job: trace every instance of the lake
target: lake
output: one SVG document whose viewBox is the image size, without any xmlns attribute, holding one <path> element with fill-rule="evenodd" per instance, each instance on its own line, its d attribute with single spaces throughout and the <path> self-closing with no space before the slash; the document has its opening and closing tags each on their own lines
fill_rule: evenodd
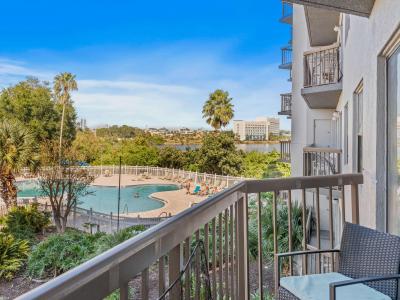
<svg viewBox="0 0 400 300">
<path fill-rule="evenodd" d="M 245 152 L 257 151 L 258 152 L 264 152 L 262 153 L 276 151 L 280 152 L 280 145 L 281 144 L 278 143 L 274 144 L 236 144 L 236 148 L 239 150 L 243 150 Z M 200 145 L 198 144 L 192 144 L 188 145 L 169 145 L 167 146 L 172 146 L 180 150 L 186 150 L 187 148 L 192 149 L 196 149 L 200 147 Z"/>
</svg>

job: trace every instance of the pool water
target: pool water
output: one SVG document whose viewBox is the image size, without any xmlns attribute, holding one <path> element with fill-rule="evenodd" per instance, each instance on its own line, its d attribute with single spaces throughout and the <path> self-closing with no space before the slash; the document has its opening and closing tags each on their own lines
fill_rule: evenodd
<svg viewBox="0 0 400 300">
<path fill-rule="evenodd" d="M 164 206 L 164 203 L 158 200 L 151 198 L 150 195 L 157 192 L 178 190 L 178 186 L 174 185 L 140 185 L 138 186 L 133 186 L 121 187 L 121 192 L 120 213 L 133 212 L 141 212 L 160 208 Z M 91 208 L 95 211 L 105 213 L 117 213 L 118 207 L 118 187 L 91 186 L 89 190 L 93 193 L 79 199 L 78 206 L 87 209 Z M 17 183 L 18 189 L 18 197 L 29 197 L 42 196 L 35 181 L 24 181 Z"/>
</svg>

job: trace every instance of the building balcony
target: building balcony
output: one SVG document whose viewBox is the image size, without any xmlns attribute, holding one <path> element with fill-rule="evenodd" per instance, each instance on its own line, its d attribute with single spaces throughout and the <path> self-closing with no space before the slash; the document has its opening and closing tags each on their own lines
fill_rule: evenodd
<svg viewBox="0 0 400 300">
<path fill-rule="evenodd" d="M 317 233 L 317 239 L 321 238 L 321 224 L 332 224 L 334 217 L 355 223 L 359 223 L 359 209 L 358 186 L 363 183 L 362 174 L 342 174 L 342 175 L 242 181 L 142 233 L 23 295 L 18 299 L 103 299 L 117 290 L 121 300 L 126 300 L 133 290 L 135 298 L 146 299 L 180 299 L 207 299 L 249 299 L 254 290 L 254 286 L 258 286 L 260 299 L 264 299 L 266 270 L 271 270 L 270 259 L 275 261 L 275 276 L 279 275 L 278 253 L 282 251 L 308 250 L 307 242 L 312 222 L 310 220 L 311 203 L 330 203 L 334 202 L 332 195 L 327 198 L 319 197 L 306 199 L 310 191 L 317 191 L 321 188 L 341 187 L 350 196 L 339 200 L 348 201 L 347 210 L 340 215 L 332 214 L 316 213 L 317 222 L 314 229 Z M 261 224 L 268 221 L 262 213 L 267 205 L 270 205 L 272 216 L 267 218 L 271 224 L 271 239 L 265 240 L 269 235 Z M 329 239 L 330 247 L 334 244 L 334 236 L 341 234 L 341 230 L 329 225 Z M 287 273 L 297 272 L 298 265 L 296 260 L 288 259 Z M 313 267 L 306 263 L 303 272 L 314 272 L 327 264 L 324 262 Z M 252 254 L 253 260 L 249 259 L 250 237 L 256 250 Z M 256 272 L 259 276 L 249 276 L 249 260 L 253 267 L 251 272 Z M 274 256 L 264 247 L 271 242 Z M 286 223 L 282 222 L 283 210 L 287 210 Z M 278 290 L 279 279 L 275 279 L 275 290 Z M 281 232 L 287 232 L 286 238 L 282 238 Z M 329 266 L 335 266 L 332 260 Z"/>
<path fill-rule="evenodd" d="M 280 65 L 279 66 L 280 70 L 281 69 L 291 70 L 292 66 L 292 48 L 291 46 L 287 46 L 282 48 L 281 47 L 282 60 Z"/>
<path fill-rule="evenodd" d="M 369 17 L 375 2 L 375 0 L 336 0 L 334 1 L 330 0 L 284 0 L 293 4 L 298 4 L 310 7 L 319 8 L 324 10 L 356 15 L 364 17 Z"/>
<path fill-rule="evenodd" d="M 304 87 L 301 91 L 303 97 L 310 108 L 315 109 L 335 109 L 339 100 L 340 95 L 342 91 L 342 80 L 341 60 L 340 56 L 341 48 L 337 46 L 332 46 L 321 50 L 304 53 Z"/>
<path fill-rule="evenodd" d="M 291 154 L 291 141 L 280 141 L 280 149 L 281 161 L 289 163 L 290 162 Z"/>
<path fill-rule="evenodd" d="M 277 115 L 282 115 L 291 116 L 292 98 L 292 94 L 290 93 L 284 93 L 286 94 L 281 94 L 281 111 L 277 113 L 279 114 Z"/>
<path fill-rule="evenodd" d="M 303 176 L 323 176 L 341 174 L 341 149 L 333 148 L 306 147 L 305 147 L 303 150 Z"/>
<path fill-rule="evenodd" d="M 279 21 L 282 23 L 288 24 L 292 24 L 293 22 L 293 7 L 292 3 L 289 3 L 285 1 L 282 1 L 282 15 Z"/>
</svg>

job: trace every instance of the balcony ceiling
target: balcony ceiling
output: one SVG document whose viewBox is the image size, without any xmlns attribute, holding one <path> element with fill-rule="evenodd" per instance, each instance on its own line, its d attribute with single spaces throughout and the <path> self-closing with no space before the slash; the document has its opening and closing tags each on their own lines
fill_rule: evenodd
<svg viewBox="0 0 400 300">
<path fill-rule="evenodd" d="M 335 26 L 339 26 L 340 13 L 336 11 L 323 9 L 309 6 L 304 6 L 309 36 L 311 46 L 315 47 L 331 45 L 337 41 L 337 32 L 334 31 Z"/>
<path fill-rule="evenodd" d="M 287 2 L 313 7 L 345 13 L 350 14 L 366 17 L 369 17 L 374 6 L 375 0 L 284 0 Z"/>
<path fill-rule="evenodd" d="M 301 91 L 302 95 L 306 102 L 308 106 L 312 109 L 336 109 L 342 90 L 342 82 L 339 83 L 323 85 L 319 86 L 304 88 Z"/>
</svg>

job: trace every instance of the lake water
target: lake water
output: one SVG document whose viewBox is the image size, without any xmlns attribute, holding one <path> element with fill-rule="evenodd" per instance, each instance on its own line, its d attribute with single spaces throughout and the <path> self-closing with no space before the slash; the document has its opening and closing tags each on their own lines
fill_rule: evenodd
<svg viewBox="0 0 400 300">
<path fill-rule="evenodd" d="M 236 148 L 239 150 L 243 150 L 245 152 L 257 151 L 258 152 L 264 152 L 262 153 L 276 151 L 280 152 L 280 144 L 278 143 L 276 144 L 236 144 Z M 169 145 L 181 150 L 186 150 L 187 148 L 192 149 L 197 149 L 201 146 L 197 144 L 193 144 L 191 145 Z"/>
</svg>

